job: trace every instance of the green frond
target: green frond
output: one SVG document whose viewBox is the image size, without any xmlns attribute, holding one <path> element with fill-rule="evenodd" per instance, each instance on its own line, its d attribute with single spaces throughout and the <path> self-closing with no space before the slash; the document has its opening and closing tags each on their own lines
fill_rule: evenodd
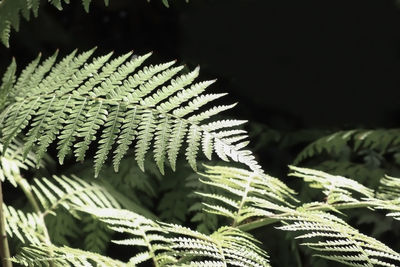
<svg viewBox="0 0 400 267">
<path fill-rule="evenodd" d="M 162 174 L 167 158 L 173 170 L 175 169 L 177 158 L 186 139 L 185 155 L 192 168 L 196 170 L 199 150 L 209 159 L 214 151 L 224 161 L 232 160 L 243 163 L 256 172 L 263 172 L 251 152 L 244 149 L 248 143 L 246 131 L 234 129 L 246 121 L 228 120 L 213 121 L 214 116 L 236 105 L 228 105 L 212 106 L 202 112 L 201 108 L 225 94 L 202 94 L 215 81 L 195 82 L 199 74 L 199 68 L 185 74 L 179 75 L 182 66 L 174 67 L 172 62 L 146 67 L 140 67 L 151 54 L 131 58 L 132 52 L 110 60 L 111 54 L 95 58 L 89 63 L 89 57 L 94 53 L 93 49 L 76 56 L 76 50 L 56 63 L 57 52 L 40 64 L 38 58 L 26 68 L 12 86 L 13 95 L 6 108 L 1 114 L 1 138 L 5 151 L 11 141 L 23 131 L 27 131 L 24 156 L 36 147 L 39 160 L 51 144 L 57 142 L 58 158 L 61 165 L 67 156 L 73 153 L 78 161 L 83 161 L 86 153 L 94 140 L 99 137 L 95 154 L 95 177 L 99 174 L 110 153 L 114 153 L 113 160 L 114 169 L 118 170 L 120 162 L 130 147 L 135 147 L 135 158 L 140 168 L 144 171 L 144 159 L 149 151 L 154 152 L 154 159 Z M 29 91 L 31 96 L 26 99 L 25 94 Z"/>
</svg>

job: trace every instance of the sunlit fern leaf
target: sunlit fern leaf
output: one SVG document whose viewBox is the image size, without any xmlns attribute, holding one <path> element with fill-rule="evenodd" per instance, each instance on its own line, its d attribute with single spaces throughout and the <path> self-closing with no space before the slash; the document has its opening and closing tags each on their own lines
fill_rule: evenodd
<svg viewBox="0 0 400 267">
<path fill-rule="evenodd" d="M 103 266 L 124 267 L 127 265 L 120 261 L 103 256 L 99 254 L 78 249 L 71 248 L 66 246 L 62 247 L 57 247 L 53 245 L 41 244 L 37 246 L 26 247 L 17 255 L 12 258 L 12 261 L 24 266 L 49 266 L 49 260 L 51 260 L 53 266 L 67 266 L 80 267 Z M 48 251 L 52 252 L 51 258 L 49 258 Z"/>
<path fill-rule="evenodd" d="M 242 224 L 253 218 L 269 216 L 275 213 L 275 211 L 285 211 L 287 207 L 291 207 L 295 200 L 293 196 L 294 192 L 277 179 L 264 174 L 260 174 L 237 168 L 217 166 L 206 166 L 206 172 L 202 174 L 205 178 L 200 180 L 205 184 L 216 189 L 218 193 L 202 192 L 197 193 L 205 199 L 203 203 L 206 211 L 220 215 L 232 219 L 235 226 Z"/>
<path fill-rule="evenodd" d="M 319 139 L 309 145 L 299 153 L 293 163 L 297 165 L 308 158 L 313 157 L 322 153 L 325 152 L 330 155 L 339 153 L 345 146 L 350 146 L 355 151 L 359 151 L 363 149 L 372 149 L 382 153 L 386 153 L 390 147 L 397 147 L 400 143 L 400 129 L 388 129 L 366 130 L 359 129 L 357 130 L 343 131 L 337 132 L 325 137 Z"/>
<path fill-rule="evenodd" d="M 15 237 L 23 243 L 28 244 L 39 244 L 45 240 L 45 236 L 43 230 L 43 222 L 39 215 L 35 213 L 25 213 L 21 210 L 17 210 L 10 206 L 3 205 L 4 216 L 6 224 L 5 225 L 5 229 L 8 236 L 12 238 Z"/>
<path fill-rule="evenodd" d="M 292 172 L 288 175 L 301 178 L 306 182 L 309 183 L 311 187 L 324 190 L 322 191 L 326 196 L 326 203 L 330 204 L 351 203 L 355 203 L 359 202 L 363 198 L 370 198 L 374 197 L 374 192 L 370 189 L 361 184 L 354 180 L 344 177 L 336 175 L 332 175 L 325 172 L 320 171 L 311 169 L 295 167 L 296 166 L 288 166 Z"/>
<path fill-rule="evenodd" d="M 330 260 L 342 263 L 349 266 L 399 266 L 400 262 L 400 254 L 396 252 L 377 240 L 361 233 L 337 217 L 325 212 L 317 211 L 308 211 L 301 209 L 276 216 L 276 218 L 283 221 L 283 226 L 278 228 L 282 230 L 297 232 L 298 234 L 297 238 L 308 240 L 302 244 L 316 251 L 316 256 L 322 257 Z"/>
<path fill-rule="evenodd" d="M 6 109 L 1 113 L 2 121 L 0 126 L 1 136 L 5 151 L 11 141 L 23 131 L 27 131 L 24 155 L 36 147 L 39 160 L 51 144 L 57 142 L 58 158 L 61 164 L 72 151 L 77 159 L 82 162 L 92 142 L 98 138 L 95 156 L 95 175 L 97 176 L 112 151 L 114 168 L 118 170 L 120 162 L 127 152 L 129 147 L 135 146 L 135 158 L 140 168 L 144 171 L 144 158 L 149 150 L 154 152 L 154 159 L 162 173 L 165 165 L 167 159 L 174 170 L 176 161 L 184 142 L 186 141 L 186 157 L 192 168 L 196 170 L 198 153 L 201 149 L 208 158 L 214 152 L 223 160 L 231 160 L 243 163 L 256 172 L 262 172 L 252 153 L 245 149 L 247 136 L 246 132 L 235 128 L 246 121 L 234 120 L 213 120 L 214 116 L 236 105 L 224 105 L 210 106 L 210 103 L 224 95 L 202 93 L 215 81 L 195 82 L 199 72 L 199 68 L 185 74 L 178 74 L 182 66 L 174 67 L 172 62 L 146 67 L 140 67 L 149 55 L 131 57 L 131 52 L 110 60 L 111 54 L 95 58 L 89 63 L 89 59 L 94 49 L 80 54 L 73 52 L 56 64 L 57 53 L 40 64 L 38 58 L 24 70 L 12 87 L 13 94 L 8 100 Z M 29 97 L 24 96 L 29 91 Z"/>
</svg>

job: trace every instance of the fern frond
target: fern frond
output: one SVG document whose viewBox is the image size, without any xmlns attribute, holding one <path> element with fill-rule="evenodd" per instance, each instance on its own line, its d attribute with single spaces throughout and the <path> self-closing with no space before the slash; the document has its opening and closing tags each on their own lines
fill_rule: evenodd
<svg viewBox="0 0 400 267">
<path fill-rule="evenodd" d="M 351 147 L 355 151 L 359 151 L 363 149 L 370 149 L 378 151 L 385 154 L 390 147 L 397 147 L 400 143 L 399 135 L 400 131 L 399 129 L 378 129 L 376 130 L 358 130 L 342 131 L 334 133 L 328 136 L 323 137 L 315 141 L 309 145 L 299 153 L 293 163 L 297 165 L 308 158 L 318 155 L 324 152 L 331 155 L 333 154 L 337 154 L 347 146 Z"/>
<path fill-rule="evenodd" d="M 193 82 L 199 74 L 199 68 L 186 74 L 178 75 L 182 67 L 173 67 L 173 62 L 138 69 L 150 54 L 129 59 L 132 52 L 110 60 L 110 54 L 88 61 L 94 50 L 77 55 L 75 50 L 55 65 L 57 53 L 39 65 L 38 58 L 24 70 L 12 87 L 14 94 L 7 107 L 1 114 L 3 118 L 0 127 L 5 152 L 11 141 L 23 131 L 28 129 L 24 155 L 37 146 L 39 160 L 48 148 L 57 139 L 58 158 L 61 164 L 73 150 L 77 160 L 82 161 L 93 140 L 100 136 L 95 157 L 95 175 L 97 176 L 112 150 L 114 155 L 113 159 L 114 169 L 118 170 L 120 162 L 131 146 L 135 145 L 135 158 L 140 168 L 144 171 L 144 159 L 150 149 L 162 174 L 167 157 L 173 170 L 175 169 L 176 161 L 185 140 L 187 141 L 186 157 L 192 168 L 196 170 L 198 153 L 201 149 L 209 159 L 214 151 L 222 159 L 226 161 L 231 160 L 243 163 L 256 172 L 262 172 L 252 153 L 244 148 L 248 142 L 243 140 L 247 138 L 246 132 L 235 128 L 246 121 L 234 120 L 211 121 L 214 116 L 234 106 L 230 105 L 213 106 L 203 111 L 198 110 L 224 94 L 201 94 L 215 81 Z M 29 98 L 23 97 L 28 90 L 31 92 Z"/>
</svg>

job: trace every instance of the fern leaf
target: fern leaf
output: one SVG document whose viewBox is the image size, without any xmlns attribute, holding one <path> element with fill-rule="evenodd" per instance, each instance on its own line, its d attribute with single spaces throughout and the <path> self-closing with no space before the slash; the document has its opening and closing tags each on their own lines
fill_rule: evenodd
<svg viewBox="0 0 400 267">
<path fill-rule="evenodd" d="M 245 131 L 234 129 L 245 121 L 235 120 L 212 121 L 213 117 L 223 111 L 231 108 L 235 105 L 214 106 L 204 111 L 198 110 L 225 94 L 202 94 L 214 81 L 193 83 L 199 74 L 199 68 L 182 75 L 177 75 L 183 66 L 173 67 L 174 62 L 139 68 L 150 54 L 130 59 L 132 52 L 110 60 L 111 54 L 96 58 L 88 63 L 89 58 L 93 53 L 93 49 L 77 56 L 75 50 L 55 65 L 56 53 L 41 64 L 36 60 L 25 69 L 12 88 L 17 90 L 1 115 L 1 139 L 5 150 L 9 144 L 22 130 L 28 130 L 25 154 L 38 145 L 38 159 L 42 157 L 49 146 L 57 139 L 58 159 L 61 164 L 72 149 L 78 161 L 82 161 L 92 142 L 102 129 L 95 156 L 95 173 L 97 177 L 110 152 L 114 154 L 113 161 L 114 169 L 118 170 L 120 162 L 130 147 L 135 146 L 135 157 L 141 169 L 144 170 L 144 157 L 150 149 L 154 152 L 154 158 L 161 172 L 164 172 L 165 159 L 167 156 L 172 169 L 175 169 L 176 161 L 185 140 L 187 144 L 185 156 L 194 170 L 196 167 L 200 143 L 207 158 L 215 151 L 220 158 L 227 161 L 231 159 L 245 164 L 254 171 L 263 172 L 250 151 L 244 149 L 247 144 Z M 33 94 L 30 98 L 22 97 L 32 87 Z"/>
</svg>

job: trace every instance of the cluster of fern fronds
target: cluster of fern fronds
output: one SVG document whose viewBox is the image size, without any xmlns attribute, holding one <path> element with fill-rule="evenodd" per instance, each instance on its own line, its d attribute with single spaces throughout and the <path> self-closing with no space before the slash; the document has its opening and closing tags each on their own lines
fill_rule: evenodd
<svg viewBox="0 0 400 267">
<path fill-rule="evenodd" d="M 200 68 L 182 74 L 183 66 L 174 66 L 175 62 L 143 66 L 150 54 L 139 56 L 129 53 L 116 57 L 111 54 L 91 58 L 95 49 L 78 54 L 77 50 L 57 61 L 58 52 L 43 61 L 40 55 L 18 75 L 15 60 L 11 64 L 4 75 L 0 89 L 1 182 L 8 182 L 22 191 L 29 202 L 29 207 L 3 206 L 7 234 L 15 245 L 11 261 L 28 266 L 132 266 L 151 262 L 156 266 L 269 266 L 269 257 L 260 244 L 248 231 L 275 223 L 280 230 L 294 232 L 316 256 L 351 266 L 400 266 L 400 254 L 379 241 L 360 232 L 345 221 L 344 210 L 358 208 L 382 210 L 395 220 L 400 219 L 400 179 L 387 176 L 381 179 L 379 188 L 375 190 L 348 178 L 310 169 L 291 167 L 291 176 L 299 177 L 325 195 L 323 199 L 308 203 L 300 201 L 295 192 L 280 180 L 265 174 L 248 148 L 247 133 L 241 126 L 246 121 L 233 119 L 215 119 L 217 115 L 235 105 L 213 104 L 225 94 L 209 93 L 205 91 L 214 81 L 196 81 Z M 35 167 L 44 168 L 50 163 L 43 162 L 49 149 L 56 152 L 60 164 L 73 159 L 95 166 L 93 171 L 83 170 L 79 162 L 67 173 L 39 178 L 25 177 L 23 169 Z M 115 246 L 133 247 L 125 259 L 115 259 L 103 254 L 111 243 Z M 199 165 L 201 153 L 210 163 L 213 156 L 230 163 Z M 177 157 L 184 153 L 187 163 L 197 174 L 182 173 L 183 163 Z M 171 171 L 166 166 L 175 171 L 174 178 L 162 175 Z M 76 241 L 80 236 L 84 236 L 81 246 L 77 246 Z M 111 172 L 106 166 L 111 165 L 118 174 Z M 191 227 L 183 226 L 191 217 Z M 161 200 L 157 203 L 154 198 L 161 195 Z"/>
</svg>

